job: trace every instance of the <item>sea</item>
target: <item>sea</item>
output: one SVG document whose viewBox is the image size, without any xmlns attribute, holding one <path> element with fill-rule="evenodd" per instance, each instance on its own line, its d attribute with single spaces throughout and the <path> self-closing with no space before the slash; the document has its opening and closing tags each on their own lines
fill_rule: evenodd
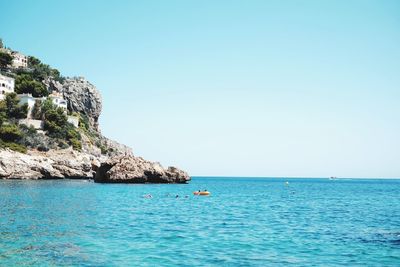
<svg viewBox="0 0 400 267">
<path fill-rule="evenodd" d="M 400 266 L 400 180 L 358 179 L 309 179 L 224 177 L 194 177 L 189 184 L 98 184 L 85 180 L 74 180 L 18 181 L 0 180 L 0 266 Z M 211 196 L 194 196 L 193 191 L 208 190 Z"/>
</svg>

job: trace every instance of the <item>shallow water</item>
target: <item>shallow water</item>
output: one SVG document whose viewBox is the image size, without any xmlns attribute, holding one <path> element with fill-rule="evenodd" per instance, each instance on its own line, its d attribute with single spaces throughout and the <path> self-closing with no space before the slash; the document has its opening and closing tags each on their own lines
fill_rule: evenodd
<svg viewBox="0 0 400 267">
<path fill-rule="evenodd" d="M 29 265 L 52 266 L 69 265 L 92 266 L 301 266 L 400 266 L 400 180 L 347 180 L 305 179 L 217 178 L 194 177 L 192 183 L 185 185 L 145 185 L 97 184 L 85 181 L 70 180 L 48 181 L 0 181 L 0 266 L 25 266 Z M 204 188 L 213 193 L 211 197 L 194 197 L 191 192 Z M 153 194 L 153 199 L 143 198 L 143 194 Z"/>
</svg>

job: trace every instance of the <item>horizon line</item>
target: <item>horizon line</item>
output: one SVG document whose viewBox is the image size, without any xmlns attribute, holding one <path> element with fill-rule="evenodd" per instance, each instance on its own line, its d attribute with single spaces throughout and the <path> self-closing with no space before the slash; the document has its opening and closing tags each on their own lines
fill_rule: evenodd
<svg viewBox="0 0 400 267">
<path fill-rule="evenodd" d="M 305 177 L 295 176 L 236 176 L 216 175 L 190 175 L 190 177 L 195 178 L 258 178 L 279 179 L 328 179 L 332 178 L 334 180 L 355 179 L 361 179 L 382 180 L 389 180 L 387 179 L 394 180 L 400 180 L 400 177 L 318 177 L 314 176 L 310 177 L 306 176 Z"/>
</svg>

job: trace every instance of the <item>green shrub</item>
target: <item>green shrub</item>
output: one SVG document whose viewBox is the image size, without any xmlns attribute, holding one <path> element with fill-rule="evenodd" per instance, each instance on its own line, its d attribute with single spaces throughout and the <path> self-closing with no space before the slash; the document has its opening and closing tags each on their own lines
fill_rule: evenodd
<svg viewBox="0 0 400 267">
<path fill-rule="evenodd" d="M 45 101 L 42 105 L 42 113 L 45 112 L 42 116 L 44 119 L 44 128 L 47 132 L 50 137 L 60 140 L 59 146 L 62 148 L 68 147 L 68 143 L 76 150 L 81 150 L 82 146 L 81 141 L 81 136 L 78 130 L 74 128 L 74 126 L 67 121 L 67 116 L 65 115 L 65 111 L 61 108 L 57 108 L 50 102 Z"/>
<path fill-rule="evenodd" d="M 15 80 L 15 91 L 19 94 L 24 94 L 24 93 L 28 94 L 32 94 L 33 97 L 39 97 L 48 96 L 49 93 L 46 88 L 43 84 L 42 82 L 34 80 L 32 76 L 27 74 L 18 74 Z"/>
<path fill-rule="evenodd" d="M 81 136 L 79 132 L 73 128 L 74 127 L 69 126 L 67 131 L 67 135 L 66 136 L 68 140 L 72 139 L 76 139 L 80 140 L 81 138 Z"/>
<path fill-rule="evenodd" d="M 5 52 L 1 52 L 0 50 L 0 68 L 4 69 L 7 68 L 8 65 L 11 65 L 12 61 L 12 59 L 13 59 L 11 55 Z"/>
<path fill-rule="evenodd" d="M 0 127 L 2 126 L 5 121 L 7 121 L 7 117 L 5 109 L 3 109 L 0 107 Z M 0 101 L 0 106 L 1 106 L 3 103 L 5 107 L 4 101 Z"/>
<path fill-rule="evenodd" d="M 14 142 L 20 140 L 23 136 L 23 135 L 18 126 L 14 124 L 10 124 L 8 125 L 2 125 L 0 129 L 0 139 L 6 142 Z"/>
<path fill-rule="evenodd" d="M 22 145 L 18 143 L 22 139 L 24 135 L 19 128 L 18 125 L 12 124 L 8 124 L 6 125 L 2 125 L 0 128 L 0 147 L 3 148 L 9 148 L 15 151 L 21 152 L 22 153 L 26 153 L 27 149 L 26 146 Z"/>
<path fill-rule="evenodd" d="M 64 111 L 61 107 L 56 109 L 51 109 L 47 111 L 44 115 L 44 129 L 48 131 L 49 135 L 54 137 L 63 139 L 65 136 L 65 132 L 64 134 L 63 129 L 67 124 L 67 117 L 64 113 Z"/>
<path fill-rule="evenodd" d="M 63 149 L 65 149 L 69 147 L 69 145 L 63 140 L 59 140 L 58 144 L 58 148 L 59 147 Z"/>
<path fill-rule="evenodd" d="M 27 152 L 27 148 L 25 146 L 12 142 L 4 142 L 0 140 L 0 147 L 3 148 L 8 148 L 15 151 L 22 153 L 26 153 Z"/>
<path fill-rule="evenodd" d="M 10 119 L 18 119 L 27 118 L 28 106 L 27 104 L 21 105 L 19 103 L 19 99 L 18 99 L 16 94 L 15 93 L 11 93 L 6 95 L 6 99 L 1 101 L 0 102 L 0 119 L 3 122 Z"/>
<path fill-rule="evenodd" d="M 48 111 L 54 109 L 56 109 L 56 106 L 55 106 L 50 98 L 48 98 L 44 100 L 41 104 L 40 110 L 41 110 L 40 114 L 41 114 L 42 119 L 44 119 L 44 114 Z"/>
<path fill-rule="evenodd" d="M 33 135 L 37 134 L 37 130 L 32 126 L 28 126 L 24 124 L 20 124 L 22 125 L 18 125 L 20 130 L 24 132 L 25 134 L 29 135 Z"/>
<path fill-rule="evenodd" d="M 79 127 L 84 130 L 87 131 L 88 131 L 90 127 L 89 120 L 87 116 L 88 115 L 82 114 L 80 114 L 79 123 Z"/>
<path fill-rule="evenodd" d="M 36 100 L 34 106 L 33 106 L 31 114 L 33 119 L 35 119 L 40 120 L 42 117 L 42 109 L 41 111 L 42 101 L 40 100 Z"/>
<path fill-rule="evenodd" d="M 65 78 L 61 76 L 59 71 L 56 69 L 51 68 L 48 64 L 44 64 L 38 59 L 32 56 L 31 56 L 29 57 L 28 58 L 28 67 L 32 69 L 32 75 L 34 79 L 38 81 L 42 81 L 50 77 L 57 81 L 62 82 Z"/>
<path fill-rule="evenodd" d="M 80 151 L 81 151 L 82 147 L 81 141 L 75 138 L 73 138 L 69 140 L 69 143 L 72 145 L 73 149 Z"/>
</svg>

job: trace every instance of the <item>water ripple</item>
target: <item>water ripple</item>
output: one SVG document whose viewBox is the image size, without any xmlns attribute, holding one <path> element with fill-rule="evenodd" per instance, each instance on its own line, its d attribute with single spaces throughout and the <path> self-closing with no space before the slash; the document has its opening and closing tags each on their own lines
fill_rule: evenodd
<svg viewBox="0 0 400 267">
<path fill-rule="evenodd" d="M 291 180 L 288 187 L 282 179 L 262 179 L 194 178 L 190 185 L 101 185 L 79 181 L 0 181 L 0 266 L 28 266 L 32 265 L 49 266 L 209 266 L 358 266 L 400 266 L 400 181 L 372 181 L 368 180 L 332 181 L 318 179 Z M 195 197 L 190 193 L 205 188 L 212 192 L 212 197 Z M 146 194 L 153 194 L 153 199 L 142 198 Z"/>
</svg>

